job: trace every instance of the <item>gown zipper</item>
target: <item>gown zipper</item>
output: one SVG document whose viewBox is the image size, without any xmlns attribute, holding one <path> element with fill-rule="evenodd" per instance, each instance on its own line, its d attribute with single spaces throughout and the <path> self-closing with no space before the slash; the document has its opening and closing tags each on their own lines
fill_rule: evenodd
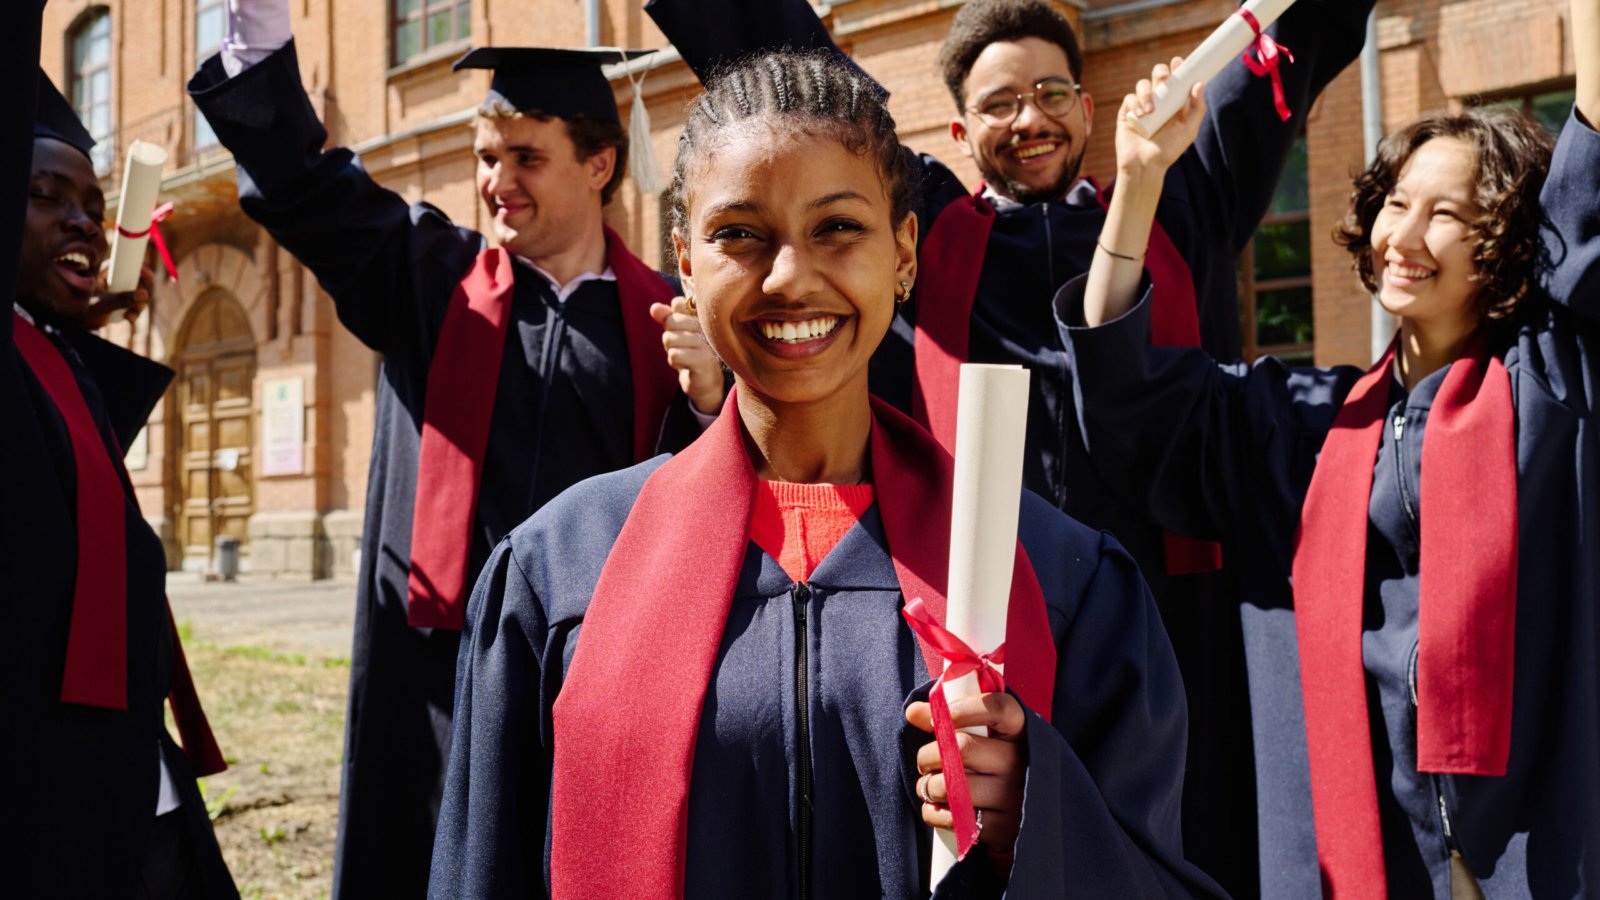
<svg viewBox="0 0 1600 900">
<path fill-rule="evenodd" d="M 799 892 L 800 900 L 810 900 L 810 846 L 813 806 L 813 763 L 811 747 L 809 713 L 809 683 L 807 610 L 811 594 L 807 584 L 799 582 L 791 591 L 796 640 L 794 680 L 798 727 L 797 743 L 799 803 L 797 813 L 797 845 Z"/>
<path fill-rule="evenodd" d="M 1403 455 L 1400 449 L 1407 421 L 1403 411 L 1394 417 L 1392 425 L 1395 444 L 1395 460 L 1397 479 L 1401 492 L 1402 505 L 1405 510 L 1414 534 L 1420 540 L 1417 517 L 1405 488 Z M 1430 785 L 1435 796 L 1440 826 L 1447 858 L 1459 850 L 1453 831 L 1448 802 L 1442 785 L 1442 776 L 1436 773 L 1429 773 Z M 1419 645 L 1413 647 L 1411 659 L 1407 673 L 1410 699 L 1414 712 L 1418 706 L 1417 674 Z"/>
</svg>

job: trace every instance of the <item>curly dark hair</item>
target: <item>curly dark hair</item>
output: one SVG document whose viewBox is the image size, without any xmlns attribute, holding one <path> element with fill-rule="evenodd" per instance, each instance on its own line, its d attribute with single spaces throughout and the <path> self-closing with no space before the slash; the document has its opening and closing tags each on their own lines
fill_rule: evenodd
<svg viewBox="0 0 1600 900">
<path fill-rule="evenodd" d="M 1073 80 L 1081 81 L 1083 66 L 1082 50 L 1070 23 L 1046 0 L 971 0 L 958 11 L 937 59 L 945 82 L 959 112 L 965 109 L 965 80 L 979 55 L 992 43 L 1035 37 L 1058 45 L 1066 55 Z"/>
<path fill-rule="evenodd" d="M 1473 177 L 1476 217 L 1468 225 L 1477 242 L 1472 256 L 1480 284 L 1479 297 L 1484 314 L 1493 320 L 1509 317 L 1534 284 L 1546 253 L 1539 229 L 1545 217 L 1538 199 L 1549 170 L 1554 142 L 1546 130 L 1521 114 L 1502 108 L 1479 108 L 1458 113 L 1429 115 L 1383 138 L 1374 161 L 1354 181 L 1350 209 L 1343 224 L 1335 230 L 1334 240 L 1348 250 L 1364 285 L 1371 291 L 1378 291 L 1371 246 L 1372 227 L 1407 162 L 1421 146 L 1439 137 L 1460 140 L 1473 148 L 1476 161 Z"/>
<path fill-rule="evenodd" d="M 912 210 L 915 186 L 913 172 L 898 140 L 895 123 L 887 108 L 885 95 L 875 83 L 831 53 L 782 51 L 754 56 L 718 69 L 709 80 L 707 90 L 689 106 L 680 139 L 669 197 L 674 229 L 687 227 L 687 187 L 700 156 L 723 130 L 756 119 L 781 119 L 806 130 L 821 130 L 837 138 L 850 152 L 870 158 L 876 165 L 897 227 Z"/>
</svg>

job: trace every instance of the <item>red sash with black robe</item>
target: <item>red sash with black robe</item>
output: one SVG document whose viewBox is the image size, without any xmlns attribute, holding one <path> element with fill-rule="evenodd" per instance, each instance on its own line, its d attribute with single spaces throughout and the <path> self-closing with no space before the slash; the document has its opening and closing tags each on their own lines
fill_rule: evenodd
<svg viewBox="0 0 1600 900">
<path fill-rule="evenodd" d="M 564 898 L 676 898 L 684 891 L 689 784 L 699 720 L 746 549 L 757 480 L 748 456 L 737 402 L 731 394 L 720 417 L 693 445 L 661 466 L 647 479 L 610 553 L 584 618 L 582 635 L 554 708 L 551 875 L 553 896 Z M 952 487 L 952 459 L 924 430 L 888 405 L 872 398 L 871 469 L 885 535 L 904 599 L 917 599 L 941 626 L 945 615 Z M 1005 680 L 1030 709 L 1048 719 L 1052 707 L 1056 656 L 1040 584 L 1019 541 L 1010 597 L 1005 647 Z M 939 650 L 918 638 L 931 678 L 944 670 Z"/>
<path fill-rule="evenodd" d="M 1420 559 L 1416 688 L 1417 771 L 1497 777 L 1507 772 L 1511 738 L 1518 550 L 1515 418 L 1509 373 L 1478 341 L 1448 371 L 1434 399 L 1423 436 L 1420 488 Z M 1370 495 L 1387 412 L 1395 345 L 1356 383 L 1342 405 L 1322 449 L 1300 516 L 1292 573 L 1315 831 L 1326 898 L 1386 898 L 1387 884 L 1362 647 Z"/>
<path fill-rule="evenodd" d="M 66 357 L 42 331 L 14 311 L 15 345 L 65 422 L 74 462 L 76 503 L 74 519 L 77 540 L 73 600 L 61 694 L 63 702 L 119 710 L 128 709 L 127 555 L 125 471 L 119 454 L 112 454 Z M 168 697 L 183 748 L 198 776 L 222 772 L 227 767 L 200 703 L 169 608 L 166 616 L 175 654 Z"/>
<path fill-rule="evenodd" d="M 996 212 L 983 198 L 983 184 L 973 195 L 949 203 L 931 225 L 919 256 L 918 301 L 914 342 L 915 368 L 912 403 L 914 417 L 927 428 L 947 450 L 953 453 L 960 364 L 969 360 L 969 341 L 972 311 Z M 1158 222 L 1153 224 L 1145 264 L 1152 280 L 1152 344 L 1158 346 L 1200 346 L 1199 318 L 1191 271 L 1176 246 Z M 1174 575 L 1210 572 L 1221 568 L 1221 550 L 1218 544 L 1167 532 L 1163 534 L 1167 572 Z M 1095 194 L 1102 209 L 1109 203 L 1109 189 Z"/>
<path fill-rule="evenodd" d="M 444 318 L 427 381 L 412 524 L 411 557 L 408 579 L 408 623 L 415 627 L 461 630 L 472 574 L 468 570 L 472 530 L 509 322 L 514 286 L 512 255 L 499 247 L 483 249 L 452 296 Z M 677 377 L 667 361 L 661 342 L 662 329 L 648 313 L 652 302 L 669 303 L 674 291 L 661 277 L 631 254 L 614 230 L 604 226 L 608 264 L 616 276 L 633 391 L 633 454 L 636 462 L 653 456 L 660 425 L 677 390 Z"/>
</svg>

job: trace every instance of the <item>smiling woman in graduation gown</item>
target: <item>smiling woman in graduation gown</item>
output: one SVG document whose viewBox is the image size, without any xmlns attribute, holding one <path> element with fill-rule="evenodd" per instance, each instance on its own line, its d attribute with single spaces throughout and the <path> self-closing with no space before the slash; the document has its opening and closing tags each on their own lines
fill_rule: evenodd
<svg viewBox="0 0 1600 900">
<path fill-rule="evenodd" d="M 497 546 L 472 596 L 459 665 L 456 730 L 429 891 L 433 897 L 925 897 L 931 822 L 950 822 L 948 786 L 918 752 L 931 737 L 907 724 L 939 658 L 907 627 L 901 609 L 915 599 L 941 619 L 950 527 L 951 461 L 927 432 L 867 393 L 867 364 L 914 272 L 915 228 L 892 120 L 860 77 L 827 58 L 774 54 L 732 72 L 691 108 L 680 150 L 676 199 L 680 269 L 712 346 L 734 373 L 737 389 L 715 425 L 682 454 L 583 482 L 551 503 Z M 1219 891 L 1183 860 L 1177 813 L 1182 780 L 1184 703 L 1171 651 L 1135 565 L 1113 539 L 1075 523 L 1032 494 L 1024 495 L 1005 649 L 1006 694 L 990 694 L 996 728 L 968 746 L 970 796 L 986 819 L 976 846 L 941 884 L 947 896 L 1207 896 Z"/>
<path fill-rule="evenodd" d="M 1387 138 L 1375 165 L 1360 179 L 1347 240 L 1379 298 L 1403 320 L 1396 348 L 1365 375 L 1354 366 L 1291 369 L 1268 357 L 1252 367 L 1217 364 L 1203 352 L 1144 348 L 1149 321 L 1148 284 L 1136 304 L 1138 275 L 1097 259 L 1108 281 L 1069 284 L 1057 306 L 1082 387 L 1084 437 L 1099 470 L 1168 526 L 1237 539 L 1246 586 L 1243 606 L 1257 743 L 1264 895 L 1308 898 L 1326 885 L 1340 897 L 1583 897 L 1600 885 L 1600 598 L 1597 398 L 1600 394 L 1600 136 L 1592 126 L 1600 102 L 1600 11 L 1574 3 L 1580 99 L 1553 153 L 1538 126 L 1502 111 L 1427 118 Z M 1097 296 L 1124 297 L 1095 328 L 1076 327 L 1071 311 L 1098 305 Z M 1115 252 L 1137 254 L 1136 229 L 1109 227 L 1103 241 Z M 1525 295 L 1540 248 L 1549 256 L 1541 284 Z M 1484 254 L 1480 229 L 1492 215 L 1498 244 Z M 1138 160 L 1138 141 L 1123 133 L 1123 160 Z M 1450 343 L 1437 339 L 1454 321 L 1467 325 Z"/>
</svg>

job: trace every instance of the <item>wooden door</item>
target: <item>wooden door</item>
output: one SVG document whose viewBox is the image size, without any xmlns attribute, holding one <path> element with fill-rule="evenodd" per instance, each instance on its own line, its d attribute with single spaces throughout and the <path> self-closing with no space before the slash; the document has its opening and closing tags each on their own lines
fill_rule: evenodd
<svg viewBox="0 0 1600 900">
<path fill-rule="evenodd" d="M 247 522 L 253 510 L 253 381 L 255 366 L 254 342 L 244 312 L 232 298 L 219 292 L 202 299 L 191 314 L 179 359 L 180 451 L 177 455 L 182 498 L 178 518 L 178 537 L 184 551 L 185 568 L 202 567 L 211 557 L 216 536 L 228 535 L 247 543 Z"/>
</svg>

